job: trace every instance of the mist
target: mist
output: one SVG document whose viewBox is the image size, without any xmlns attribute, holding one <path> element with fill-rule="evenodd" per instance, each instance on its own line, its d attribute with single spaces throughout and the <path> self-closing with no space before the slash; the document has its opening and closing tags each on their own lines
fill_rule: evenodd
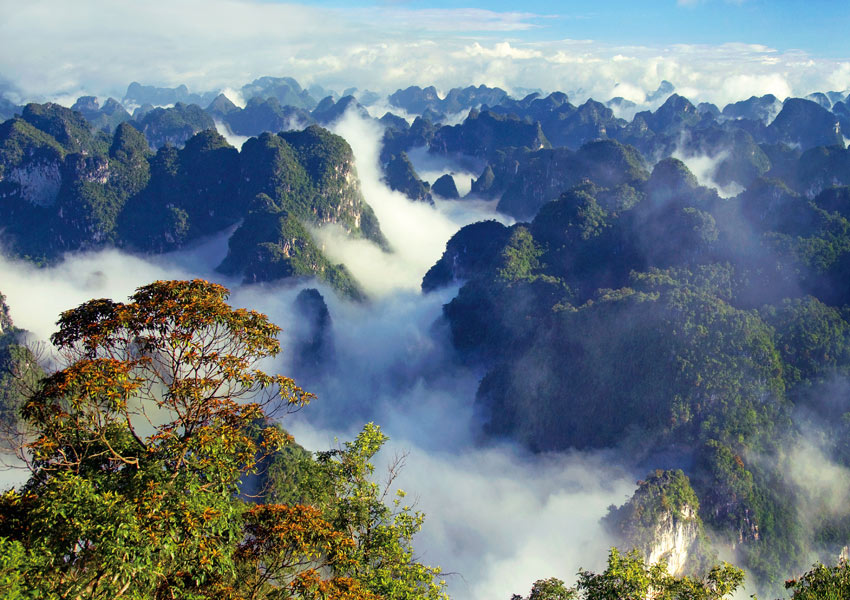
<svg viewBox="0 0 850 600">
<path fill-rule="evenodd" d="M 296 379 L 298 383 L 319 396 L 313 404 L 282 422 L 307 449 L 322 450 L 354 437 L 367 421 L 379 423 L 391 440 L 378 456 L 378 475 L 396 453 L 407 453 L 406 467 L 396 483 L 416 499 L 416 508 L 427 513 L 426 524 L 414 543 L 420 561 L 443 567 L 453 599 L 508 598 L 512 592 L 526 594 L 535 580 L 555 576 L 572 583 L 578 568 L 602 569 L 611 542 L 598 522 L 610 504 L 624 502 L 635 488 L 635 477 L 606 452 L 534 456 L 511 444 L 480 444 L 474 399 L 481 373 L 455 364 L 445 325 L 441 325 L 442 306 L 458 292 L 455 286 L 425 296 L 418 290 L 423 274 L 440 256 L 448 239 L 465 223 L 485 218 L 499 218 L 490 202 L 438 202 L 435 207 L 410 201 L 382 184 L 377 159 L 381 129 L 371 122 L 349 113 L 332 127 L 352 144 L 365 199 L 373 208 L 394 251 L 385 253 L 369 242 L 350 241 L 327 227 L 314 232 L 330 256 L 346 264 L 370 294 L 371 301 L 353 305 L 316 281 L 245 285 L 213 271 L 226 253 L 230 229 L 176 252 L 155 256 L 137 256 L 113 249 L 67 255 L 60 263 L 44 268 L 0 257 L 3 287 L 14 323 L 44 341 L 53 333 L 59 313 L 92 298 L 105 297 L 123 302 L 138 287 L 159 279 L 207 278 L 231 288 L 230 305 L 258 309 L 283 328 L 281 356 L 263 368 L 293 375 L 293 351 L 303 326 L 292 310 L 297 293 L 306 287 L 318 287 L 329 306 L 336 357 L 323 371 Z"/>
<path fill-rule="evenodd" d="M 392 438 L 378 456 L 379 464 L 399 454 L 407 453 L 405 468 L 395 483 L 415 500 L 415 508 L 427 514 L 425 524 L 415 543 L 417 555 L 422 563 L 442 565 L 450 596 L 456 599 L 508 599 L 512 593 L 527 594 L 534 581 L 555 576 L 572 584 L 579 568 L 603 570 L 612 541 L 602 530 L 598 521 L 611 503 L 623 503 L 634 491 L 634 480 L 623 470 L 608 461 L 603 453 L 574 453 L 534 457 L 512 446 L 444 448 L 432 448 L 415 445 L 403 437 L 405 428 L 392 426 L 383 428 Z M 334 445 L 334 439 L 327 430 L 317 430 L 299 423 L 291 429 L 299 441 L 317 449 Z M 427 432 L 439 440 L 444 436 L 429 428 Z M 416 422 L 411 419 L 408 429 Z"/>
<path fill-rule="evenodd" d="M 433 185 L 438 178 L 445 174 L 451 174 L 461 198 L 469 194 L 473 180 L 476 180 L 486 165 L 481 159 L 469 156 L 455 156 L 451 157 L 429 153 L 426 146 L 411 149 L 407 153 L 419 176 L 423 180 Z"/>
<path fill-rule="evenodd" d="M 492 212 L 492 203 L 454 201 L 441 203 L 438 208 L 407 199 L 402 193 L 390 190 L 382 180 L 379 158 L 383 128 L 373 121 L 358 116 L 355 111 L 348 111 L 341 119 L 329 126 L 331 130 L 346 139 L 354 150 L 355 164 L 364 198 L 375 212 L 393 252 L 386 253 L 367 240 L 351 240 L 340 228 L 326 227 L 312 231 L 332 261 L 344 263 L 372 296 L 381 296 L 399 290 L 417 291 L 425 273 L 440 257 L 450 237 L 463 225 L 489 218 L 496 218 L 508 223 L 509 218 Z M 446 161 L 442 161 L 441 165 L 450 170 Z"/>
<path fill-rule="evenodd" d="M 610 542 L 598 522 L 610 504 L 624 502 L 634 489 L 634 476 L 607 460 L 604 453 L 582 453 L 537 457 L 509 445 L 481 447 L 476 444 L 473 401 L 479 375 L 453 366 L 433 324 L 456 289 L 426 296 L 401 290 L 365 305 L 353 305 L 335 297 L 331 291 L 310 281 L 299 285 L 242 285 L 224 281 L 232 289 L 231 304 L 260 310 L 285 329 L 282 339 L 284 352 L 275 364 L 266 366 L 288 374 L 292 364 L 291 349 L 297 324 L 292 314 L 292 302 L 304 286 L 319 286 L 330 307 L 337 360 L 318 381 L 297 379 L 299 384 L 319 395 L 312 405 L 282 421 L 298 442 L 315 451 L 335 446 L 335 439 L 351 440 L 368 420 L 378 422 L 392 440 L 378 456 L 377 476 L 395 453 L 408 453 L 407 464 L 397 484 L 417 500 L 416 508 L 427 513 L 426 524 L 414 543 L 421 562 L 443 566 L 453 599 L 508 598 L 512 592 L 526 593 L 535 579 L 556 576 L 572 582 L 578 568 L 602 568 Z M 44 340 L 54 329 L 58 313 L 96 296 L 124 300 L 140 285 L 164 278 L 216 277 L 209 269 L 208 247 L 197 247 L 194 252 L 185 251 L 148 260 L 113 250 L 70 256 L 54 268 L 40 269 L 4 259 L 0 264 L 5 276 L 3 284 L 14 322 Z"/>
<path fill-rule="evenodd" d="M 713 156 L 705 154 L 694 154 L 683 151 L 680 146 L 671 156 L 682 161 L 697 179 L 700 185 L 715 189 L 721 198 L 730 198 L 736 196 L 745 190 L 743 186 L 733 181 L 725 185 L 721 185 L 715 180 L 718 167 L 729 158 L 730 152 L 726 149 Z"/>
<path fill-rule="evenodd" d="M 234 134 L 226 124 L 217 120 L 214 122 L 217 132 L 225 138 L 230 145 L 241 151 L 242 146 L 250 137 Z"/>
</svg>

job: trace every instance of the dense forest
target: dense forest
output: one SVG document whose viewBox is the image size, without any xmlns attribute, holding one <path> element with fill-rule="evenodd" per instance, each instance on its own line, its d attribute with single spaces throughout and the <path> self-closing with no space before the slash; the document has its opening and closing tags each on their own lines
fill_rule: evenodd
<svg viewBox="0 0 850 600">
<path fill-rule="evenodd" d="M 279 281 L 331 290 L 346 302 L 364 304 L 374 300 L 348 267 L 331 260 L 317 234 L 329 226 L 387 256 L 395 252 L 362 188 L 350 142 L 329 130 L 342 118 L 357 118 L 382 131 L 377 157 L 383 185 L 423 207 L 486 201 L 492 217 L 460 228 L 422 279 L 422 297 L 455 289 L 435 327 L 454 363 L 481 374 L 473 404 L 480 445 L 509 441 L 541 455 L 587 450 L 608 450 L 646 472 L 630 500 L 610 508 L 602 523 L 616 543 L 602 572 L 580 571 L 575 585 L 543 578 L 515 599 L 727 598 L 748 579 L 764 597 L 845 597 L 849 588 L 850 503 L 819 496 L 792 480 L 802 442 L 815 445 L 818 461 L 803 468 L 850 468 L 850 277 L 850 96 L 832 91 L 798 98 L 755 97 L 723 107 L 689 102 L 665 82 L 643 107 L 619 98 L 574 106 L 563 92 L 519 98 L 486 86 L 453 89 L 442 98 L 433 87 L 401 89 L 387 98 L 392 111 L 373 118 L 374 94 L 305 90 L 292 78 L 265 77 L 243 87 L 244 108 L 219 95 L 131 84 L 123 101 L 81 97 L 70 109 L 53 103 L 4 106 L 0 128 L 0 220 L 5 254 L 47 268 L 73 253 L 112 248 L 147 256 L 188 248 L 214 234 L 227 233 L 228 251 L 217 272 L 253 285 Z M 412 545 L 425 517 L 391 486 L 375 483 L 373 460 L 387 437 L 374 423 L 336 449 L 311 453 L 291 439 L 282 416 L 313 399 L 290 378 L 258 369 L 279 352 L 278 329 L 261 313 L 229 307 L 224 287 L 198 280 L 150 283 L 128 301 L 93 300 L 62 314 L 51 342 L 61 360 L 44 362 L 2 305 L 0 312 L 0 413 L 10 446 L 20 443 L 31 474 L 26 484 L 4 493 L 0 515 L 0 582 L 13 598 L 442 598 L 447 593 L 440 569 L 421 563 Z M 321 293 L 311 288 L 300 293 L 295 311 L 312 332 L 296 350 L 306 381 L 318 381 L 333 349 L 327 330 L 331 317 Z M 448 171 L 428 182 L 417 173 L 416 152 L 476 170 L 468 189 Z M 222 134 L 247 138 L 238 149 Z M 696 174 L 687 165 L 711 165 Z"/>
</svg>

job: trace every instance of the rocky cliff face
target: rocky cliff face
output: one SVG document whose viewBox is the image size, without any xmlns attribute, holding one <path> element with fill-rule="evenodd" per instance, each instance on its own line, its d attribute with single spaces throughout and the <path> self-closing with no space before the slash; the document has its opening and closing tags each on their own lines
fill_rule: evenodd
<svg viewBox="0 0 850 600">
<path fill-rule="evenodd" d="M 61 184 L 60 162 L 56 161 L 48 162 L 31 162 L 12 169 L 8 176 L 8 180 L 19 185 L 21 198 L 37 206 L 50 206 L 54 204 L 58 195 Z"/>
<path fill-rule="evenodd" d="M 319 226 L 331 223 L 338 224 L 351 234 L 364 237 L 386 248 L 386 243 L 372 209 L 364 200 L 355 168 L 353 152 L 345 140 L 316 125 L 303 130 L 283 132 L 277 135 L 265 134 L 247 141 L 243 147 L 240 161 L 241 167 L 240 194 L 248 207 L 259 194 L 266 194 L 277 207 L 290 213 L 306 224 Z"/>
<path fill-rule="evenodd" d="M 312 210 L 317 224 L 338 223 L 350 231 L 361 229 L 364 213 L 364 201 L 358 176 L 354 166 L 352 158 L 330 168 L 327 173 L 325 185 L 318 191 L 318 195 L 321 200 Z"/>
<path fill-rule="evenodd" d="M 700 571 L 704 565 L 707 552 L 703 523 L 698 515 L 699 503 L 687 477 L 681 470 L 673 471 L 656 470 L 644 481 L 638 482 L 638 488 L 632 498 L 619 508 L 612 508 L 604 520 L 605 525 L 618 540 L 621 548 L 636 548 L 642 552 L 649 563 L 665 561 L 669 572 L 676 576 Z"/>
<path fill-rule="evenodd" d="M 661 514 L 653 532 L 653 541 L 642 549 L 649 563 L 654 563 L 662 560 L 666 561 L 668 570 L 672 575 L 681 575 L 685 573 L 694 547 L 697 543 L 701 532 L 701 524 L 695 510 L 689 506 L 684 506 L 677 515 L 670 511 Z"/>
<path fill-rule="evenodd" d="M 375 215 L 363 197 L 351 147 L 343 138 L 317 126 L 276 134 L 265 133 L 246 142 L 241 153 L 215 131 L 204 127 L 212 122 L 198 107 L 179 104 L 171 109 L 156 109 L 135 123 L 118 125 L 110 145 L 105 135 L 93 137 L 81 114 L 51 105 L 29 105 L 26 113 L 30 120 L 13 119 L 0 125 L 0 220 L 17 253 L 49 260 L 63 252 L 113 244 L 150 252 L 168 251 L 199 237 L 220 231 L 243 219 L 232 255 L 224 266 L 252 281 L 316 275 L 353 298 L 361 294 L 348 272 L 328 262 L 307 229 L 335 223 L 352 236 L 366 238 L 388 250 Z M 156 146 L 167 139 L 184 147 L 165 146 L 151 156 L 148 143 Z M 92 109 L 94 101 L 84 99 L 80 105 Z M 275 227 L 245 226 L 248 221 Z M 192 137 L 171 140 L 171 134 Z"/>
<path fill-rule="evenodd" d="M 9 313 L 9 309 L 5 301 L 5 296 L 0 292 L 0 336 L 12 330 L 13 324 Z"/>
</svg>

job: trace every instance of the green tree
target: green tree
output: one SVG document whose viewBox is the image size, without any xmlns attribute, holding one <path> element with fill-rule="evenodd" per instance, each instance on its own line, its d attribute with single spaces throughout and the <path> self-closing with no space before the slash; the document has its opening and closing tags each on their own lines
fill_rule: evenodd
<svg viewBox="0 0 850 600">
<path fill-rule="evenodd" d="M 401 490 L 393 490 L 393 483 L 403 464 L 403 457 L 396 460 L 389 469 L 386 482 L 379 484 L 374 481 L 373 458 L 388 439 L 377 425 L 368 423 L 354 441 L 344 443 L 340 448 L 317 453 L 315 459 L 306 459 L 290 452 L 284 455 L 285 464 L 273 464 L 269 469 L 276 472 L 271 485 L 270 494 L 316 505 L 336 530 L 344 533 L 355 541 L 351 564 L 337 563 L 335 568 L 338 575 L 350 576 L 361 582 L 366 589 L 387 600 L 443 600 L 447 598 L 443 590 L 445 582 L 440 579 L 441 569 L 420 564 L 414 557 L 413 537 L 422 527 L 425 515 L 404 502 L 407 494 Z"/>
<path fill-rule="evenodd" d="M 786 589 L 792 590 L 792 600 L 840 600 L 850 597 L 850 564 L 845 560 L 840 560 L 836 566 L 829 567 L 817 562 L 810 571 L 798 578 L 786 581 L 785 585 Z"/>
<path fill-rule="evenodd" d="M 543 580 L 539 580 L 534 583 L 530 593 L 526 600 L 575 600 L 577 592 L 574 588 L 567 588 L 562 580 L 555 578 L 550 578 Z M 511 600 L 524 600 L 521 596 L 514 594 Z"/>
<path fill-rule="evenodd" d="M 355 578 L 355 541 L 310 506 L 248 505 L 239 498 L 240 477 L 255 469 L 259 459 L 284 447 L 290 440 L 280 428 L 269 424 L 265 411 L 272 406 L 294 411 L 312 399 L 288 378 L 259 371 L 258 362 L 279 353 L 278 328 L 258 312 L 228 307 L 226 288 L 203 281 L 156 282 L 138 289 L 128 304 L 95 299 L 62 314 L 52 340 L 68 361 L 68 366 L 46 378 L 22 410 L 31 432 L 32 477 L 21 491 L 7 491 L 0 499 L 0 581 L 27 597 L 112 598 L 374 598 Z"/>
<path fill-rule="evenodd" d="M 664 562 L 648 564 L 636 549 L 624 555 L 615 547 L 610 551 L 606 570 L 599 574 L 580 569 L 578 581 L 575 588 L 566 588 L 561 580 L 556 579 L 538 580 L 526 600 L 720 600 L 728 598 L 742 585 L 744 578 L 743 571 L 725 562 L 715 566 L 702 578 L 686 576 L 677 577 L 670 575 Z M 512 600 L 524 600 L 516 594 Z"/>
</svg>

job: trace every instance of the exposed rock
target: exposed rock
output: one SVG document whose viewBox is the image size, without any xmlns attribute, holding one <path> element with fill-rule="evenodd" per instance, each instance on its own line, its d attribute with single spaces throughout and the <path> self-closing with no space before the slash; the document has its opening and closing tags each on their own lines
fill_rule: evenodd
<svg viewBox="0 0 850 600">
<path fill-rule="evenodd" d="M 707 547 L 703 525 L 698 513 L 699 503 L 687 477 L 681 470 L 671 471 L 656 470 L 644 481 L 638 482 L 638 488 L 632 498 L 619 508 L 612 507 L 604 520 L 606 526 L 620 541 L 625 548 L 636 548 L 642 552 L 649 564 L 664 560 L 670 573 L 677 576 L 700 571 L 706 557 Z"/>
<path fill-rule="evenodd" d="M 326 282 L 342 294 L 354 300 L 364 299 L 363 292 L 343 265 L 334 265 L 326 258 L 310 233 L 295 215 L 274 206 L 270 198 L 259 195 L 257 208 L 248 214 L 243 223 L 229 239 L 227 256 L 217 269 L 223 273 L 233 275 L 242 274 L 245 283 L 255 283 L 293 277 L 308 278 L 314 277 Z"/>
<path fill-rule="evenodd" d="M 100 111 L 99 100 L 94 96 L 84 96 L 77 99 L 77 101 L 72 105 L 71 110 L 79 112 L 88 120 L 90 121 L 94 119 Z"/>
<path fill-rule="evenodd" d="M 35 205 L 45 207 L 55 204 L 62 182 L 60 164 L 54 160 L 50 162 L 31 162 L 15 168 L 9 173 L 8 178 L 11 182 L 17 183 L 20 187 L 20 194 L 23 199 Z"/>
<path fill-rule="evenodd" d="M 87 156 L 80 154 L 70 154 L 66 158 L 62 171 L 62 179 L 66 181 L 81 181 L 104 184 L 108 182 L 110 173 L 109 168 L 109 162 L 108 158 L 101 156 Z"/>
</svg>

